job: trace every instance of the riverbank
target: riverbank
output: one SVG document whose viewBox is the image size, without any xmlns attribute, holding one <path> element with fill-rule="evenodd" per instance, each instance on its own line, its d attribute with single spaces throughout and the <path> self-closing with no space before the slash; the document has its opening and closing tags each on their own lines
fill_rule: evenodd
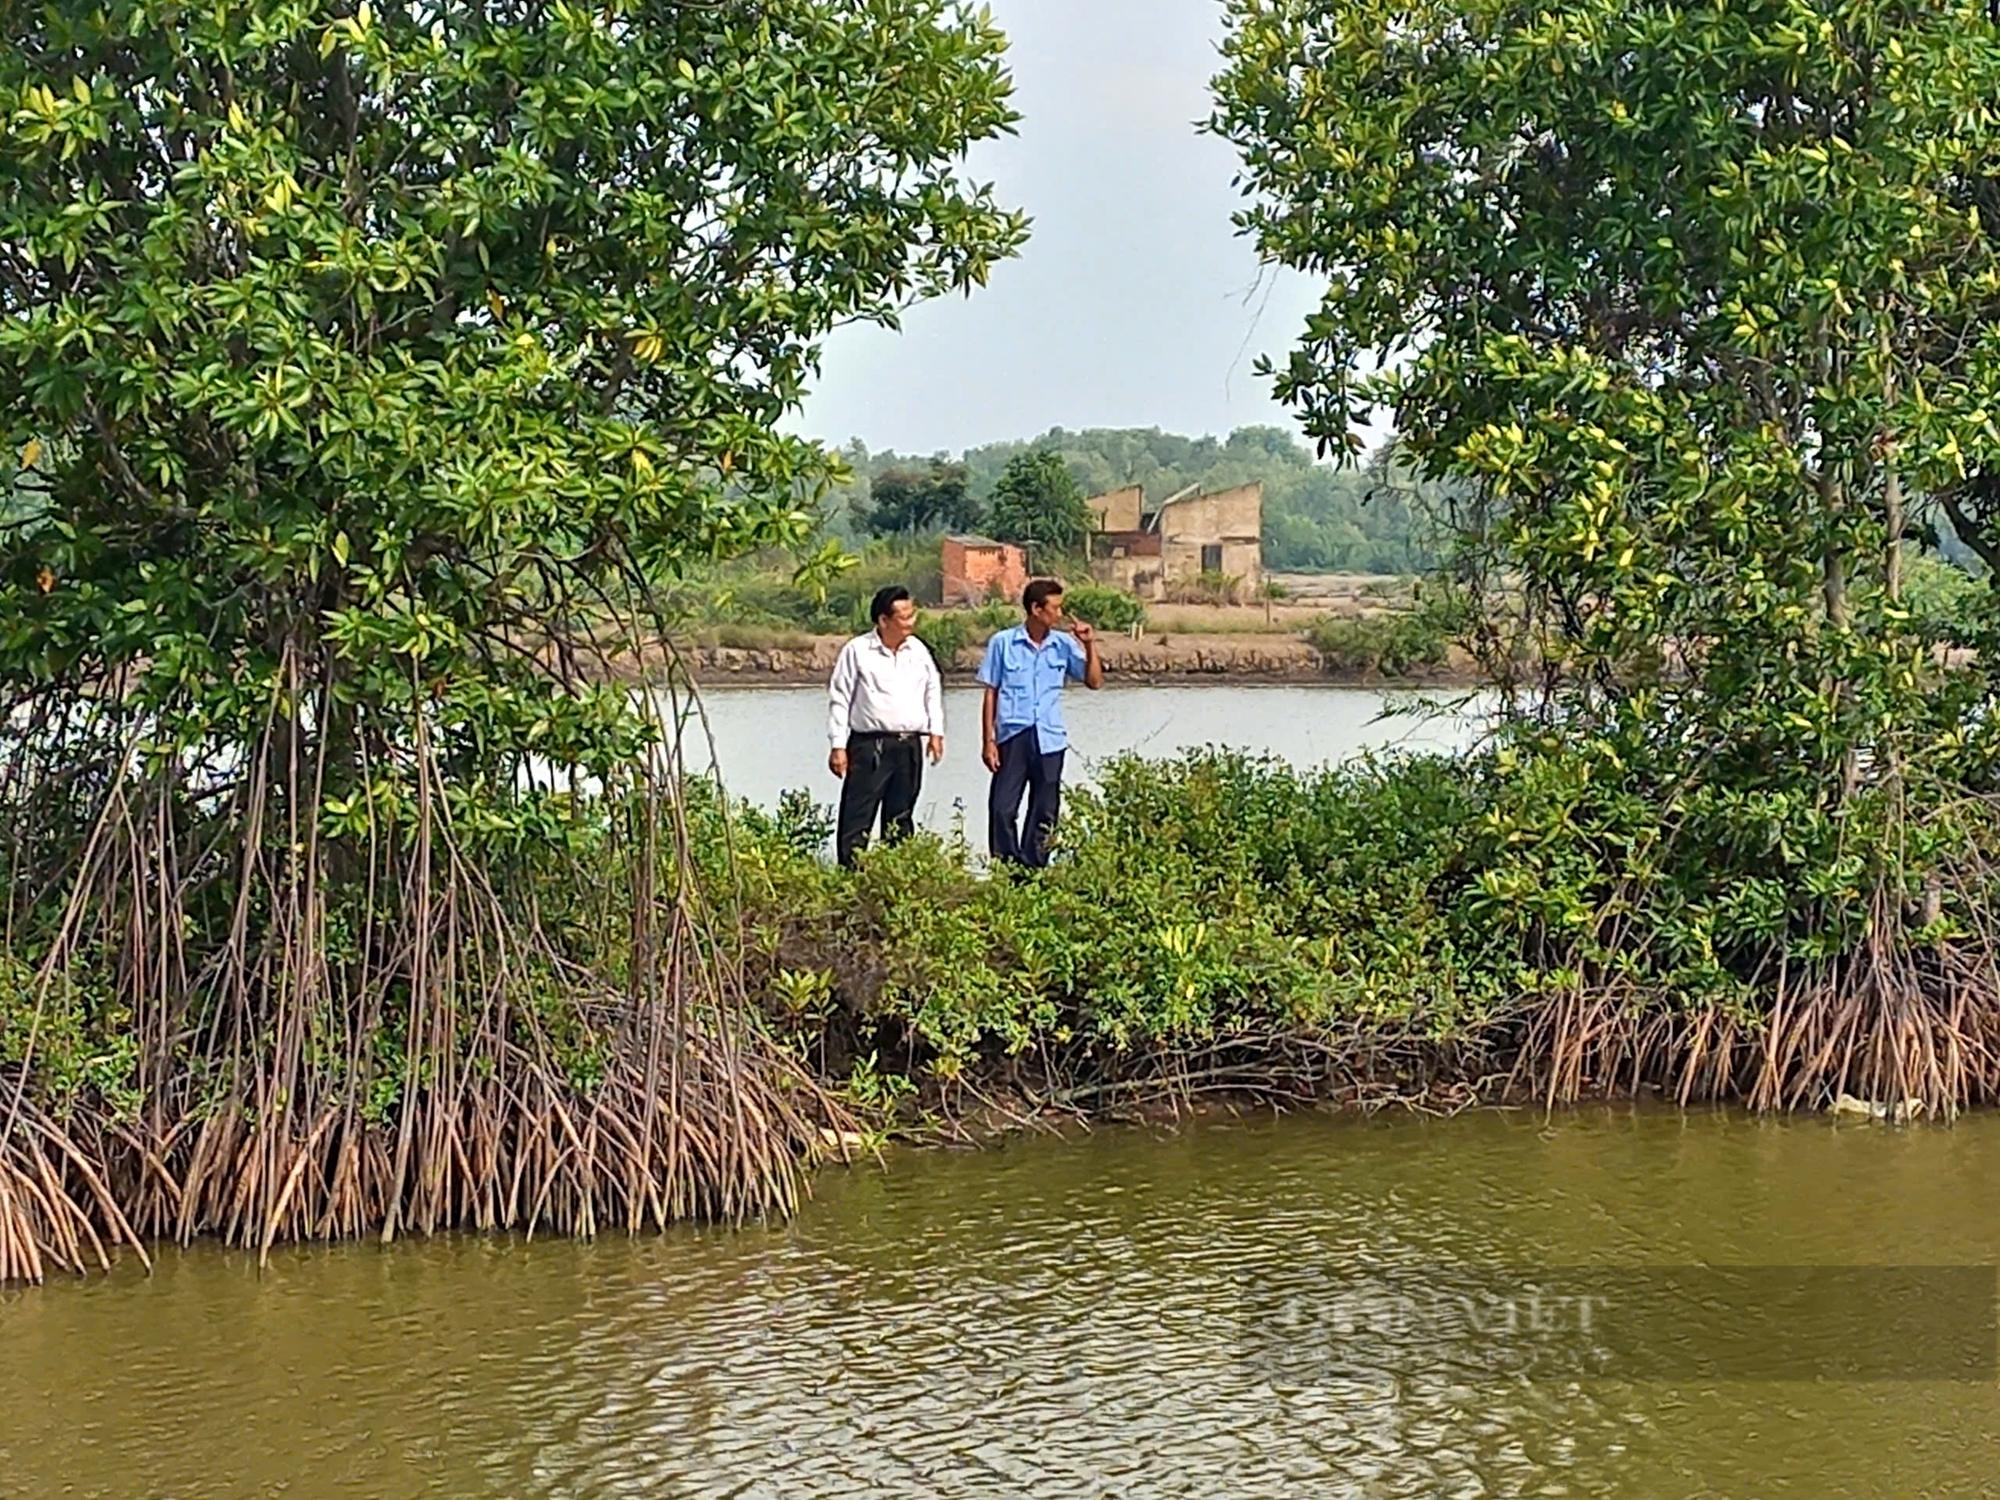
<svg viewBox="0 0 2000 1500">
<path fill-rule="evenodd" d="M 1895 1118 L 1943 1118 L 2000 1100 L 2000 997 L 1977 913 L 1994 901 L 1991 867 L 1944 872 L 1938 921 L 1897 946 L 1798 895 L 1760 930 L 1711 922 L 1690 945 L 1686 900 L 1609 946 L 1578 912 L 1622 896 L 1623 828 L 1594 836 L 1592 762 L 1550 745 L 1393 757 L 1310 771 L 1222 750 L 1111 762 L 1068 800 L 1058 861 L 1046 872 L 988 871 L 954 838 L 923 835 L 841 872 L 827 863 L 828 812 L 804 798 L 728 808 L 708 782 L 688 782 L 670 812 L 688 861 L 658 864 L 644 830 L 658 810 L 551 793 L 508 859 L 443 880 L 412 869 L 421 970 L 393 932 L 386 960 L 359 963 L 367 887 L 337 888 L 310 919 L 333 940 L 302 951 L 296 978 L 268 965 L 244 974 L 238 1036 L 220 1070 L 185 1042 L 148 1055 L 155 1026 L 185 1039 L 209 1012 L 191 1008 L 142 1022 L 108 997 L 131 971 L 119 942 L 93 943 L 61 970 L 0 969 L 0 1097 L 21 1101 L 0 1138 L 0 1278 L 98 1264 L 117 1246 L 212 1235 L 242 1246 L 470 1228 L 577 1233 L 785 1214 L 802 1168 L 889 1135 L 969 1139 L 1011 1124 L 1182 1111 L 1199 1101 L 1439 1109 L 1501 1099 L 1553 1106 L 1618 1094 Z M 1789 899 L 1781 870 L 1756 890 L 1767 904 Z M 279 1005 L 298 995 L 336 998 L 312 1013 Z M 420 1007 L 388 962 L 421 974 Z M 1964 830 L 1972 850 L 1994 844 L 1985 825 Z"/>
<path fill-rule="evenodd" d="M 1215 680 L 1284 684 L 1476 686 L 1480 681 L 1475 662 L 1454 650 L 1443 667 L 1388 672 L 1375 665 L 1335 659 L 1298 635 L 1244 630 L 1235 632 L 1143 633 L 1139 636 L 1099 634 L 1107 687 L 1155 685 L 1162 682 Z M 697 684 L 706 687 L 823 685 L 847 636 L 798 637 L 779 644 L 697 644 L 686 655 Z M 972 682 L 979 662 L 979 647 L 966 645 L 943 667 L 948 681 Z"/>
<path fill-rule="evenodd" d="M 1276 585 L 1283 593 L 1253 604 L 1178 602 L 1148 604 L 1135 624 L 1122 628 L 1089 612 L 1119 604 L 1136 613 L 1137 602 L 1102 590 L 1079 593 L 1077 614 L 1096 624 L 1108 682 L 1114 686 L 1204 679 L 1255 682 L 1477 686 L 1478 664 L 1456 643 L 1457 625 L 1432 606 L 1419 607 L 1414 580 L 1360 575 L 1291 575 Z M 687 629 L 680 658 L 703 684 L 803 685 L 823 683 L 850 632 L 696 618 Z M 990 633 L 1018 619 L 1017 612 L 997 603 L 980 609 L 923 609 L 917 628 L 950 680 L 971 681 Z M 659 663 L 649 657 L 624 667 L 634 678 Z"/>
</svg>

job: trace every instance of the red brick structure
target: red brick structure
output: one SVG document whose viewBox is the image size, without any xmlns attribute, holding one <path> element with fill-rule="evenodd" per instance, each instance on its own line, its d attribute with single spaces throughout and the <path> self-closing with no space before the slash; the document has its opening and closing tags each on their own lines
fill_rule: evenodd
<svg viewBox="0 0 2000 1500">
<path fill-rule="evenodd" d="M 997 597 L 1017 603 L 1029 580 L 1022 548 L 973 535 L 948 535 L 942 541 L 942 602 L 947 606 L 977 606 Z"/>
</svg>

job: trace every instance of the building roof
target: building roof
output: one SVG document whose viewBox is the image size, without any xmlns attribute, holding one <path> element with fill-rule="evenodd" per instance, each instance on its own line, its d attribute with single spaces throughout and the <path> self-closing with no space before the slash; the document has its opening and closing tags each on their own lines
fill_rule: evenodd
<svg viewBox="0 0 2000 1500">
<path fill-rule="evenodd" d="M 945 539 L 967 546 L 988 549 L 998 549 L 1011 545 L 977 534 L 949 533 Z"/>
</svg>

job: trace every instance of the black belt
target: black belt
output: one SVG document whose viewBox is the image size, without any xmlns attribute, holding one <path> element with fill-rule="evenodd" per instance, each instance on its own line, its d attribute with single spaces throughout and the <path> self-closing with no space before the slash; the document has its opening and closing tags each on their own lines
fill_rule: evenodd
<svg viewBox="0 0 2000 1500">
<path fill-rule="evenodd" d="M 849 740 L 909 741 L 923 738 L 923 731 L 852 731 Z"/>
</svg>

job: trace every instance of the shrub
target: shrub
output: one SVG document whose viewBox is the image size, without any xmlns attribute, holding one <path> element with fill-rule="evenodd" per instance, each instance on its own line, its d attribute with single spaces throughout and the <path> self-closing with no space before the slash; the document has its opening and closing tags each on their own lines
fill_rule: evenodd
<svg viewBox="0 0 2000 1500">
<path fill-rule="evenodd" d="M 1085 580 L 1065 586 L 1064 605 L 1066 612 L 1101 629 L 1127 632 L 1143 624 L 1146 618 L 1146 608 L 1142 601 L 1120 589 Z"/>
<path fill-rule="evenodd" d="M 1319 652 L 1329 672 L 1397 677 L 1438 670 L 1448 663 L 1451 645 L 1464 633 L 1468 622 L 1467 607 L 1461 597 L 1448 592 L 1422 594 L 1410 608 L 1385 610 L 1355 618 L 1321 618 L 1306 629 L 1305 638 Z"/>
<path fill-rule="evenodd" d="M 952 610 L 926 610 L 920 612 L 916 627 L 916 635 L 931 652 L 941 670 L 952 670 L 960 653 L 972 642 L 973 628 L 967 612 Z"/>
<path fill-rule="evenodd" d="M 1431 757 L 1312 772 L 1227 752 L 1198 752 L 1171 762 L 1121 758 L 1104 771 L 1102 789 L 1075 793 L 1054 867 L 1031 877 L 974 874 L 963 841 L 923 836 L 867 854 L 851 883 L 817 856 L 824 828 L 793 812 L 789 834 L 765 813 L 744 816 L 734 850 L 752 973 L 774 1023 L 794 1024 L 800 975 L 831 974 L 838 1013 L 827 1024 L 842 1035 L 813 1044 L 835 1075 L 872 1051 L 943 1079 L 1032 1050 L 1077 1069 L 1123 1067 L 1211 1042 L 1395 1021 L 1447 1036 L 1489 1013 L 1511 971 L 1485 954 L 1476 935 L 1461 935 L 1456 862 L 1478 817 L 1483 774 L 1468 763 Z M 720 836 L 702 842 L 719 862 Z"/>
<path fill-rule="evenodd" d="M 1415 668 L 1442 665 L 1448 643 L 1421 631 L 1403 611 L 1374 613 L 1351 618 L 1327 617 L 1313 622 L 1303 634 L 1320 655 L 1327 670 L 1338 675 L 1406 676 Z"/>
<path fill-rule="evenodd" d="M 978 637 L 982 638 L 1021 622 L 1022 614 L 1019 601 L 995 598 L 968 613 L 968 623 Z"/>
<path fill-rule="evenodd" d="M 1239 602 L 1243 584 L 1241 576 L 1203 570 L 1194 579 L 1179 581 L 1169 586 L 1168 596 L 1172 603 L 1226 605 Z"/>
</svg>

